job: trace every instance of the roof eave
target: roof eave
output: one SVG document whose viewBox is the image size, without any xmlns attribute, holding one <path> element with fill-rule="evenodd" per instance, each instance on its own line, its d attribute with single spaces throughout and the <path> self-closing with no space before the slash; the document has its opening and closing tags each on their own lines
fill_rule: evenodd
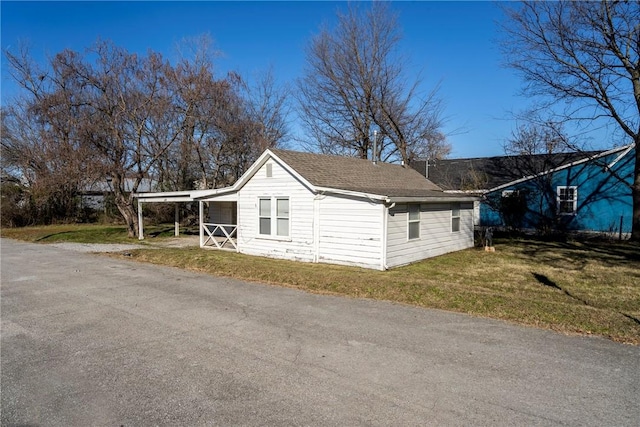
<svg viewBox="0 0 640 427">
<path fill-rule="evenodd" d="M 373 200 L 377 200 L 384 201 L 388 200 L 388 197 L 384 195 L 368 193 L 361 192 L 327 187 L 313 187 L 316 193 L 320 193 L 324 194 L 326 193 L 343 195 L 348 196 Z"/>
<path fill-rule="evenodd" d="M 474 202 L 479 200 L 479 197 L 467 196 L 459 196 L 449 196 L 445 197 L 441 196 L 430 196 L 408 197 L 390 197 L 386 200 L 391 203 L 406 203 L 429 202 L 433 203 L 446 202 Z"/>
<path fill-rule="evenodd" d="M 616 148 L 602 152 L 596 155 L 587 157 L 558 167 L 549 169 L 537 174 L 527 176 L 506 183 L 487 190 L 486 193 L 489 193 L 504 189 L 509 187 L 515 185 L 537 178 L 563 170 L 581 164 L 598 159 L 617 152 L 626 151 L 625 156 L 635 146 L 635 142 L 626 146 Z"/>
<path fill-rule="evenodd" d="M 226 187 L 217 189 L 205 190 L 198 190 L 191 192 L 191 196 L 194 201 L 198 201 L 205 200 L 211 198 L 217 198 L 215 197 L 231 194 L 237 191 L 234 185 L 230 187 Z"/>
<path fill-rule="evenodd" d="M 134 193 L 132 196 L 137 199 L 141 202 L 174 202 L 191 201 L 190 191 L 172 191 L 170 192 L 146 192 Z"/>
</svg>

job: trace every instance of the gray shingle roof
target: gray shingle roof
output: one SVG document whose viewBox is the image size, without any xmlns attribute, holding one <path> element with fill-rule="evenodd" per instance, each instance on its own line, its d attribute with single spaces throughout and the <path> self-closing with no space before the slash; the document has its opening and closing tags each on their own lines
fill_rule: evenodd
<svg viewBox="0 0 640 427">
<path fill-rule="evenodd" d="M 412 162 L 411 167 L 417 170 L 445 190 L 482 190 L 495 188 L 522 178 L 541 173 L 583 159 L 600 154 L 601 151 L 579 152 L 512 156 L 501 156 L 481 158 L 448 159 L 438 160 L 429 160 L 429 167 L 426 171 L 426 160 Z"/>
<path fill-rule="evenodd" d="M 375 165 L 369 160 L 350 157 L 334 156 L 277 149 L 270 149 L 274 154 L 281 159 L 314 186 L 366 193 L 390 197 L 446 197 L 447 195 L 442 189 L 413 169 L 402 165 L 379 162 Z"/>
</svg>

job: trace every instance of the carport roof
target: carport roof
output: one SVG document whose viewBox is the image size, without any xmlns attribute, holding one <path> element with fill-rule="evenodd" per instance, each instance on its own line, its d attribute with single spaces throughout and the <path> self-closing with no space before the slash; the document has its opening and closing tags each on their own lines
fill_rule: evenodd
<svg viewBox="0 0 640 427">
<path fill-rule="evenodd" d="M 200 199 L 214 197 L 218 200 L 223 201 L 237 201 L 237 193 L 235 192 L 233 187 L 225 187 L 225 188 L 206 190 L 178 191 L 172 192 L 139 193 L 133 195 L 141 202 L 149 203 L 160 202 L 189 202 Z"/>
</svg>

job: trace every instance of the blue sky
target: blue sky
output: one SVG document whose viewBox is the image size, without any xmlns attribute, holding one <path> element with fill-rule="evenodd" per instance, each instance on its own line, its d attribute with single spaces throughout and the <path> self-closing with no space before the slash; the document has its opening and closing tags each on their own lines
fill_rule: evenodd
<svg viewBox="0 0 640 427">
<path fill-rule="evenodd" d="M 66 48 L 81 51 L 99 38 L 111 40 L 130 51 L 144 53 L 149 49 L 160 52 L 170 59 L 174 56 L 174 46 L 183 38 L 209 34 L 222 55 L 216 62 L 220 76 L 233 69 L 245 77 L 271 67 L 281 83 L 292 83 L 301 75 L 304 65 L 304 47 L 322 23 L 332 23 L 337 9 L 347 7 L 345 2 L 45 2 L 13 2 L 2 1 L 0 5 L 1 17 L 1 49 L 15 49 L 20 41 L 29 43 L 34 59 L 41 61 Z M 447 121 L 445 128 L 453 148 L 452 157 L 490 156 L 503 154 L 502 145 L 514 126 L 509 113 L 527 107 L 527 100 L 517 96 L 522 83 L 512 71 L 501 66 L 502 59 L 496 42 L 499 37 L 496 22 L 502 18 L 502 12 L 494 2 L 456 2 L 394 2 L 391 7 L 399 13 L 403 36 L 400 49 L 410 57 L 413 73 L 421 71 L 425 92 L 440 82 Z M 2 104 L 17 92 L 7 76 L 6 63 L 2 63 Z"/>
</svg>

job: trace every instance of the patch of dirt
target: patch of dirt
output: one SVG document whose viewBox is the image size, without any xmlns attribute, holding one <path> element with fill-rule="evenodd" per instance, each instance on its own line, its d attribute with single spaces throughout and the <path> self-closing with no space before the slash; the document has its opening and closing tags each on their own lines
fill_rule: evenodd
<svg viewBox="0 0 640 427">
<path fill-rule="evenodd" d="M 199 247 L 199 236 L 185 236 L 181 237 L 177 237 L 164 239 L 157 241 L 150 240 L 146 240 L 149 244 L 154 246 L 170 248 L 193 247 Z"/>
</svg>

